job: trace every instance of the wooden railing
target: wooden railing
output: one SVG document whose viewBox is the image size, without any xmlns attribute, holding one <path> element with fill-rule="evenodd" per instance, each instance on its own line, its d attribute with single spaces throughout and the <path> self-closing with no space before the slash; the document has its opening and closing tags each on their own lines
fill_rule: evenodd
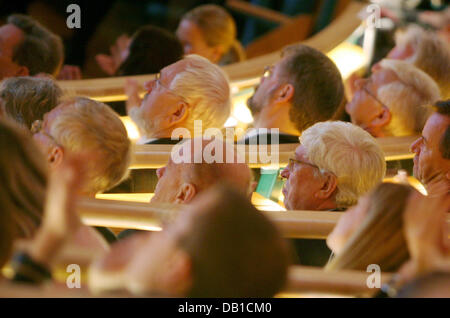
<svg viewBox="0 0 450 318">
<path fill-rule="evenodd" d="M 86 96 L 103 102 L 122 101 L 126 99 L 124 92 L 124 84 L 127 78 L 131 78 L 135 79 L 142 84 L 146 81 L 153 79 L 155 75 L 140 75 L 142 76 L 123 77 L 105 78 L 63 81 L 58 82 L 62 89 L 72 95 Z M 343 41 L 360 25 L 360 21 L 357 16 L 358 12 L 364 8 L 365 4 L 353 0 L 347 7 L 344 12 L 322 31 L 310 38 L 302 42 L 325 53 L 330 51 Z M 229 76 L 233 90 L 238 90 L 252 86 L 257 82 L 262 73 L 265 66 L 275 63 L 280 57 L 280 50 L 272 53 L 268 54 L 242 62 L 223 67 L 224 70 Z"/>
</svg>

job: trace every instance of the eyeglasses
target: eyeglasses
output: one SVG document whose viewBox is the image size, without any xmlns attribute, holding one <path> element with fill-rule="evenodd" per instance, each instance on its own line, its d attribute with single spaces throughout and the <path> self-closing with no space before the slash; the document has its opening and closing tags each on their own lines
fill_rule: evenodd
<svg viewBox="0 0 450 318">
<path fill-rule="evenodd" d="M 371 82 L 370 81 L 366 81 L 362 87 L 363 90 L 377 102 L 383 106 L 384 107 L 388 109 L 390 108 L 388 107 L 377 98 L 375 94 L 374 94 L 368 89 L 367 84 Z"/>
<path fill-rule="evenodd" d="M 311 163 L 306 162 L 301 160 L 299 160 L 292 158 L 287 159 L 289 160 L 288 168 L 291 169 L 292 169 L 295 163 L 299 164 L 308 165 L 319 169 L 320 170 L 321 170 L 318 166 Z"/>
<path fill-rule="evenodd" d="M 49 134 L 43 129 L 43 121 L 41 120 L 35 120 L 31 126 L 31 132 L 33 135 L 36 134 L 40 133 L 46 136 L 50 139 L 56 144 L 57 144 L 56 140 Z"/>
<path fill-rule="evenodd" d="M 157 75 L 156 73 L 155 79 L 151 82 L 151 86 L 150 86 L 152 91 L 160 89 L 160 87 L 162 87 L 164 88 L 172 94 L 180 98 L 187 104 L 189 104 L 185 98 L 177 93 L 166 85 L 162 84 L 160 78 L 161 78 L 161 74 L 159 72 Z M 146 95 L 147 95 L 150 93 L 148 92 Z"/>
</svg>

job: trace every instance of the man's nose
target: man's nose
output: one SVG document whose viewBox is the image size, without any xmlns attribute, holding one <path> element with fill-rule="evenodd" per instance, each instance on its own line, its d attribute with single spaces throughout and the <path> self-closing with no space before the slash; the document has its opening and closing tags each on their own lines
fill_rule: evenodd
<svg viewBox="0 0 450 318">
<path fill-rule="evenodd" d="M 419 154 L 419 149 L 420 149 L 419 145 L 421 140 L 421 138 L 419 138 L 413 142 L 410 147 L 410 151 L 417 154 L 418 152 Z"/>
<path fill-rule="evenodd" d="M 281 172 L 280 174 L 282 178 L 286 178 L 286 180 L 289 176 L 289 171 L 288 167 L 285 167 Z"/>
<path fill-rule="evenodd" d="M 355 86 L 357 90 L 361 89 L 364 85 L 366 81 L 366 79 L 362 78 L 361 79 L 357 79 L 355 82 Z"/>
<path fill-rule="evenodd" d="M 154 86 L 155 79 L 153 80 L 151 80 L 144 83 L 144 85 L 143 85 L 145 90 L 149 93 L 151 92 Z"/>
</svg>

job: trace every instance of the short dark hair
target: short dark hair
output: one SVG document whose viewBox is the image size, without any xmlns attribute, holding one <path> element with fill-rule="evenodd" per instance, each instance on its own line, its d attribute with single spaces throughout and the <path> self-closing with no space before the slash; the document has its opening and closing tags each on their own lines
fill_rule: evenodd
<svg viewBox="0 0 450 318">
<path fill-rule="evenodd" d="M 183 56 L 183 47 L 175 35 L 164 29 L 154 26 L 149 25 L 139 28 L 133 36 L 132 41 L 129 48 L 129 52 L 128 56 L 120 66 L 116 74 L 120 76 L 150 74 L 158 73 L 163 68 L 180 60 Z"/>
<path fill-rule="evenodd" d="M 446 159 L 450 159 L 450 125 L 448 125 L 441 139 L 440 144 L 440 149 L 442 156 Z M 439 101 L 435 103 L 434 107 L 437 113 L 438 113 L 449 118 L 450 118 L 450 99 L 447 100 Z"/>
<path fill-rule="evenodd" d="M 215 200 L 206 213 L 199 214 L 193 222 L 195 228 L 180 239 L 179 244 L 191 257 L 193 266 L 193 285 L 187 296 L 192 297 L 271 297 L 284 287 L 286 280 L 289 261 L 289 255 L 286 243 L 272 222 L 253 206 L 245 196 L 228 187 L 218 186 L 204 195 L 214 196 Z"/>
<path fill-rule="evenodd" d="M 18 123 L 29 129 L 35 120 L 42 120 L 45 113 L 50 111 L 57 106 L 62 95 L 62 91 L 56 83 L 52 79 L 46 78 L 22 77 L 12 77 L 3 80 L 0 86 L 0 97 L 3 103 L 3 107 L 6 115 Z"/>
<path fill-rule="evenodd" d="M 13 60 L 20 65 L 27 67 L 30 75 L 35 75 L 39 73 L 47 73 L 56 76 L 63 62 L 64 57 L 63 46 L 61 38 L 47 29 L 38 22 L 29 16 L 18 14 L 13 14 L 8 17 L 7 22 L 21 29 L 24 34 L 24 40 L 14 48 Z"/>
<path fill-rule="evenodd" d="M 302 132 L 315 123 L 328 120 L 332 118 L 343 102 L 344 96 L 344 88 L 340 72 L 336 66 L 326 55 L 315 49 L 301 44 L 287 46 L 282 52 L 282 56 L 287 58 L 283 67 L 284 74 L 294 87 L 295 91 L 289 115 L 291 120 L 299 131 Z"/>
</svg>

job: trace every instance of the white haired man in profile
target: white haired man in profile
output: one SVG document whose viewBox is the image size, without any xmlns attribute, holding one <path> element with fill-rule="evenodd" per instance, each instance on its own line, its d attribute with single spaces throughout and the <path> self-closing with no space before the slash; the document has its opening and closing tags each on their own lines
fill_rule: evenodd
<svg viewBox="0 0 450 318">
<path fill-rule="evenodd" d="M 188 55 L 181 60 L 162 69 L 155 79 L 145 84 L 146 94 L 143 100 L 139 99 L 137 82 L 131 80 L 127 82 L 125 89 L 128 96 L 127 111 L 129 115 L 137 125 L 144 136 L 143 144 L 173 144 L 179 141 L 176 128 L 181 128 L 193 138 L 194 134 L 194 121 L 201 121 L 202 129 L 215 128 L 222 128 L 231 111 L 231 101 L 230 88 L 226 74 L 216 65 L 197 55 Z M 170 139 L 175 131 L 176 140 Z"/>
</svg>

